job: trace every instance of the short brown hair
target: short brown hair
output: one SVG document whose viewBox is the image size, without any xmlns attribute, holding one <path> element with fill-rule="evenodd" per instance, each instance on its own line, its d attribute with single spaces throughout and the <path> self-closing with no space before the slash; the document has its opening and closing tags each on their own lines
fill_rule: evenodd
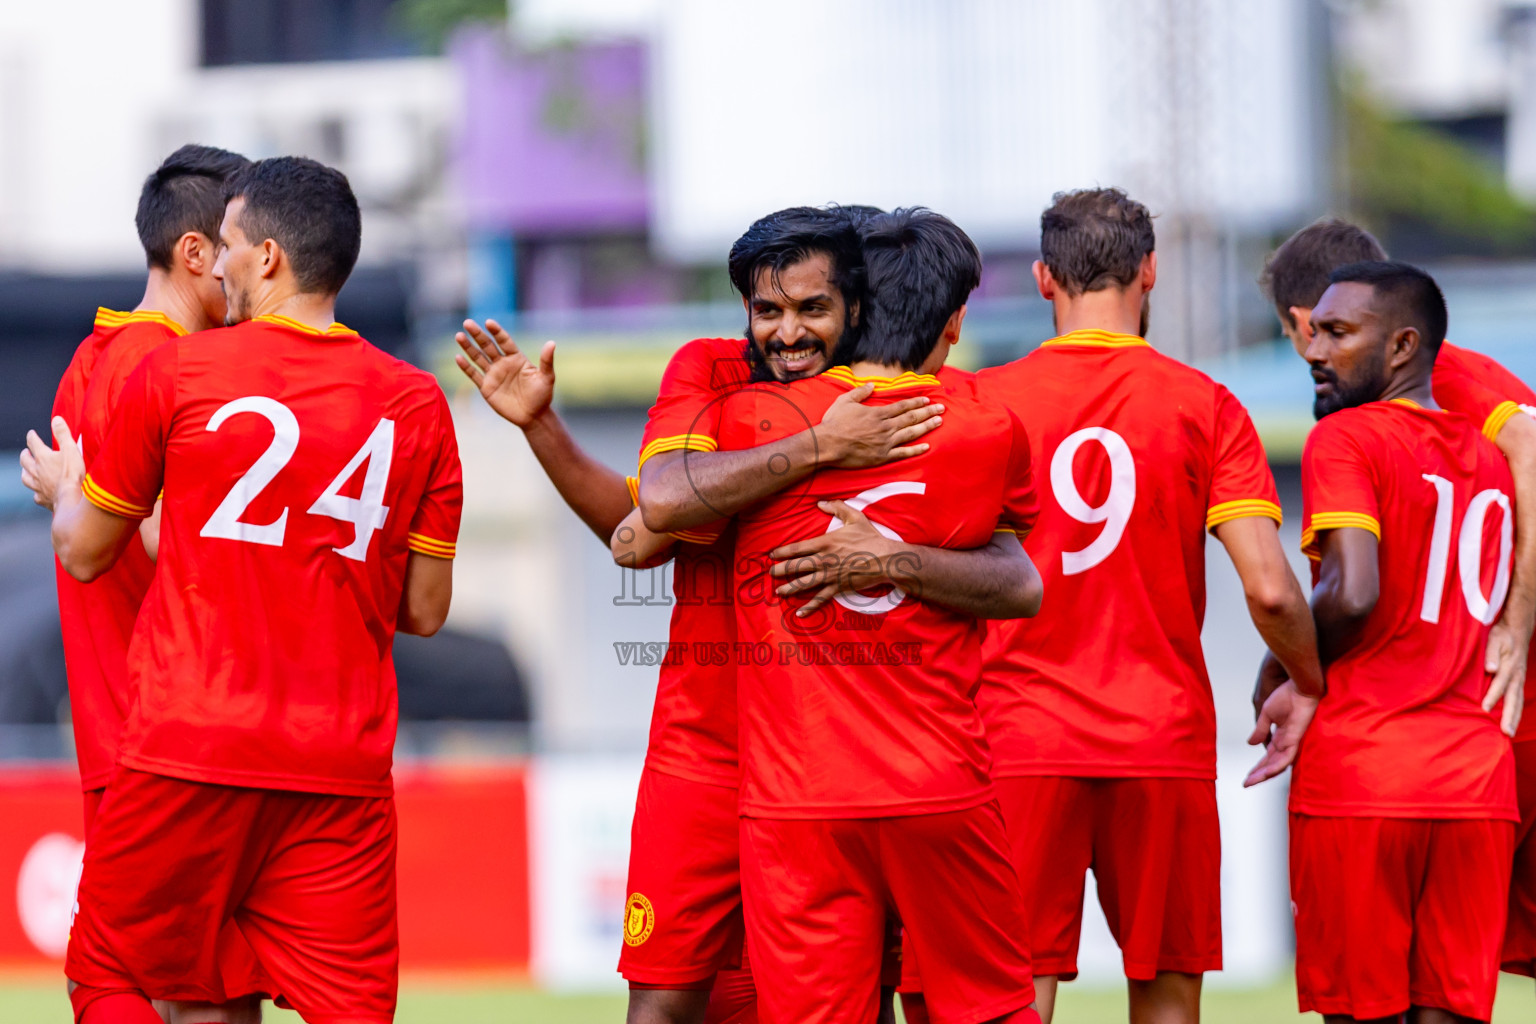
<svg viewBox="0 0 1536 1024">
<path fill-rule="evenodd" d="M 1125 288 L 1137 278 L 1143 260 L 1156 248 L 1151 214 L 1118 187 L 1060 192 L 1053 196 L 1053 204 L 1041 216 L 1041 258 L 1057 283 L 1072 296 L 1117 285 Z"/>
<path fill-rule="evenodd" d="M 1363 228 L 1338 218 L 1324 218 L 1294 233 L 1270 255 L 1258 280 L 1259 285 L 1275 306 L 1277 313 L 1287 325 L 1294 327 L 1295 322 L 1290 312 L 1291 307 L 1313 308 L 1328 288 L 1332 272 L 1345 264 L 1386 260 L 1386 253 L 1378 240 Z"/>
</svg>

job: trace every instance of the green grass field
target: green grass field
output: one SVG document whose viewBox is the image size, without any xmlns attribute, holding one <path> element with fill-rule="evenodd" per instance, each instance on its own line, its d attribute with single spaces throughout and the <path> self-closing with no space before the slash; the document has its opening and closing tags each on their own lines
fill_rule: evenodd
<svg viewBox="0 0 1536 1024">
<path fill-rule="evenodd" d="M 465 982 L 449 983 L 414 983 L 402 989 L 397 1024 L 620 1024 L 624 1018 L 624 996 L 554 996 L 523 987 Z M 1288 1024 L 1298 1020 L 1292 984 L 1288 980 L 1256 991 L 1209 990 L 1203 1000 L 1203 1019 L 1210 1024 Z M 30 982 L 0 985 L 0 1022 L 7 1024 L 68 1024 L 71 1015 L 61 986 Z M 1127 1018 L 1123 989 L 1086 989 L 1076 985 L 1064 985 L 1055 1020 L 1061 1024 L 1124 1024 Z M 1503 976 L 1494 1024 L 1515 1024 L 1536 1019 L 1536 989 L 1529 980 Z M 270 1024 L 301 1024 L 298 1015 L 269 1008 L 264 1018 Z"/>
</svg>

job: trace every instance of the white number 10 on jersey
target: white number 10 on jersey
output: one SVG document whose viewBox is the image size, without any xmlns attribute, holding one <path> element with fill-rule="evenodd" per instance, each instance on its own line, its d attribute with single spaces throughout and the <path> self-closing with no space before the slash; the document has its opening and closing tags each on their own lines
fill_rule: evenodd
<svg viewBox="0 0 1536 1024">
<path fill-rule="evenodd" d="M 267 396 L 249 396 L 226 403 L 210 418 L 206 430 L 216 432 L 231 416 L 249 412 L 264 417 L 275 430 L 271 444 L 234 485 L 201 529 L 200 536 L 280 547 L 284 541 L 289 510 L 286 506 L 273 522 L 261 525 L 242 521 L 241 516 L 261 492 L 278 476 L 297 450 L 300 432 L 296 417 L 285 405 Z M 364 443 L 308 510 L 309 514 L 324 516 L 354 524 L 354 539 L 346 546 L 332 549 L 339 555 L 364 562 L 372 534 L 383 526 L 389 510 L 383 503 L 393 454 L 394 421 L 382 418 Z M 344 497 L 339 492 L 366 459 L 368 463 L 359 498 Z"/>
<path fill-rule="evenodd" d="M 1134 459 L 1126 441 L 1115 431 L 1100 426 L 1078 430 L 1064 439 L 1053 455 L 1050 468 L 1051 488 L 1057 502 L 1068 516 L 1084 524 L 1104 524 L 1103 529 L 1093 541 L 1081 550 L 1062 552 L 1063 575 L 1071 576 L 1085 571 L 1104 561 L 1117 547 L 1125 531 L 1135 501 L 1136 479 Z M 1103 503 L 1097 506 L 1090 506 L 1080 493 L 1074 478 L 1073 463 L 1077 450 L 1090 441 L 1098 443 L 1108 456 L 1111 470 L 1109 492 Z"/>
<path fill-rule="evenodd" d="M 1511 503 L 1506 495 L 1495 489 L 1485 489 L 1472 498 L 1462 518 L 1458 547 L 1460 588 L 1469 613 L 1482 624 L 1490 625 L 1498 615 L 1507 594 L 1510 581 L 1513 534 Z M 1423 474 L 1423 479 L 1435 487 L 1437 502 L 1420 616 L 1423 621 L 1438 624 L 1451 547 L 1454 494 L 1452 482 L 1435 474 Z M 1481 571 L 1484 523 L 1490 506 L 1496 504 L 1503 510 L 1499 554 L 1492 592 L 1486 599 L 1481 591 Z"/>
</svg>

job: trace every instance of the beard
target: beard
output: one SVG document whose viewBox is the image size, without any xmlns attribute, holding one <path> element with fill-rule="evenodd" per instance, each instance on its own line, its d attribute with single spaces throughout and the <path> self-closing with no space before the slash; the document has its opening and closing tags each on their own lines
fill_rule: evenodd
<svg viewBox="0 0 1536 1024">
<path fill-rule="evenodd" d="M 250 319 L 248 297 L 245 293 L 237 288 L 232 287 L 226 279 L 224 290 L 226 301 L 226 307 L 224 317 L 224 326 L 234 326 Z"/>
<path fill-rule="evenodd" d="M 1381 352 L 1370 364 L 1361 367 L 1355 377 L 1347 381 L 1341 380 L 1336 372 L 1322 367 L 1314 367 L 1312 371 L 1315 381 L 1331 383 L 1333 387 L 1329 393 L 1315 396 L 1313 407 L 1314 419 L 1319 420 L 1344 409 L 1356 407 L 1378 400 L 1385 389 L 1386 383 L 1385 353 Z"/>
<path fill-rule="evenodd" d="M 788 348 L 776 339 L 760 345 L 753 337 L 750 321 L 745 333 L 747 362 L 750 370 L 749 378 L 752 383 L 776 382 L 783 383 L 816 375 L 833 365 L 839 365 L 853 361 L 851 349 L 856 336 L 855 325 L 850 314 L 845 316 L 842 337 L 835 342 L 829 353 L 827 343 L 818 338 L 810 337 L 805 339 L 822 357 L 821 367 L 814 373 L 804 373 L 788 376 L 779 375 L 778 368 L 779 364 L 769 357 L 784 353 Z"/>
</svg>

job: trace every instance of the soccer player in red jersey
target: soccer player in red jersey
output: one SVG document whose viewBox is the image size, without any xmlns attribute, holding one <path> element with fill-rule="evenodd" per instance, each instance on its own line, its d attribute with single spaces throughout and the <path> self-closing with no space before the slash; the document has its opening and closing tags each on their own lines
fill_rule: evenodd
<svg viewBox="0 0 1536 1024">
<path fill-rule="evenodd" d="M 225 179 L 249 164 L 245 158 L 213 147 L 186 145 L 174 152 L 147 178 L 141 191 L 135 221 L 149 269 L 144 296 L 132 312 L 98 309 L 93 332 L 79 345 L 56 393 L 52 416 L 62 418 L 81 450 L 87 469 L 104 441 L 125 382 L 144 357 L 168 340 L 223 324 L 226 304 L 222 288 L 213 274 Z M 119 738 L 130 701 L 126 653 L 136 617 L 153 578 L 157 521 L 152 516 L 113 567 L 87 586 L 55 564 L 70 695 L 70 710 L 85 802 L 85 832 L 88 844 L 94 818 L 115 765 Z M 221 939 L 226 991 L 264 991 L 249 948 L 236 929 L 228 928 Z M 197 1007 L 199 1019 L 237 1021 L 259 1019 L 259 1001 L 253 999 L 219 1008 Z"/>
<path fill-rule="evenodd" d="M 1291 671 L 1298 702 L 1250 780 L 1276 775 L 1293 759 L 1311 701 L 1323 689 L 1311 617 L 1278 537 L 1279 506 L 1264 452 L 1244 407 L 1209 377 L 1153 350 L 1143 338 L 1146 298 L 1156 279 L 1153 226 L 1147 209 L 1113 188 L 1060 194 L 1042 217 L 1042 259 L 1033 265 L 1041 294 L 1053 303 L 1057 336 L 1021 360 L 976 375 L 981 392 L 1015 412 L 1027 430 L 1043 492 L 1040 521 L 1024 546 L 1042 572 L 1047 600 L 1039 617 L 999 624 L 987 633 L 986 668 L 977 698 L 993 753 L 992 769 L 1030 916 L 1029 934 L 1044 1018 L 1050 1020 L 1058 977 L 1075 977 L 1086 873 L 1092 867 L 1108 923 L 1122 951 L 1133 1020 L 1198 1021 L 1201 974 L 1221 967 L 1220 842 L 1215 794 L 1216 716 L 1200 640 L 1205 601 L 1205 535 L 1209 530 L 1224 544 L 1243 582 L 1251 616 L 1261 635 Z"/>
<path fill-rule="evenodd" d="M 213 939 L 232 920 L 284 1002 L 310 1021 L 390 1021 L 394 1012 L 398 959 L 395 907 L 395 821 L 390 770 L 397 710 L 390 646 L 395 630 L 431 635 L 447 616 L 461 497 L 459 461 L 446 400 L 433 376 L 387 356 L 333 319 L 335 297 L 355 264 L 360 240 L 359 207 L 343 175 L 310 160 L 281 158 L 255 163 L 229 184 L 216 273 L 224 282 L 230 327 L 162 345 L 132 373 L 89 474 L 60 424 L 58 454 L 30 436 L 25 477 L 54 508 L 54 547 L 71 576 L 92 580 L 115 562 L 164 490 L 157 578 L 135 626 L 128 667 L 136 696 L 87 851 L 66 967 L 81 1024 L 154 1021 L 147 998 L 217 1002 L 246 993 L 221 991 Z"/>
<path fill-rule="evenodd" d="M 135 220 L 149 267 L 144 297 L 130 313 L 98 309 L 93 332 L 80 344 L 60 383 L 53 406 L 53 416 L 63 418 L 89 466 L 104 441 L 125 382 L 143 358 L 166 341 L 224 323 L 225 298 L 213 271 L 225 179 L 249 164 L 243 157 L 211 147 L 188 145 L 171 154 L 144 183 Z M 71 697 L 71 715 L 86 802 L 87 831 L 115 765 L 119 734 L 128 705 L 126 653 L 134 621 L 154 573 L 153 553 L 135 537 L 117 564 L 88 586 L 56 567 Z"/>
<path fill-rule="evenodd" d="M 624 913 L 626 941 L 619 968 L 631 982 L 630 1022 L 750 1020 L 756 1002 L 749 970 L 730 970 L 740 952 L 735 687 L 734 661 L 714 656 L 736 639 L 729 583 L 731 541 L 715 523 L 667 535 L 650 535 L 637 512 L 619 532 L 615 507 L 628 512 L 638 489 L 579 450 L 549 405 L 553 390 L 553 343 L 546 344 L 537 365 L 524 358 L 501 325 L 467 322 L 458 363 L 500 415 L 521 426 L 552 483 L 587 525 L 613 543 L 622 566 L 671 554 L 676 557 L 672 638 L 687 653 L 662 664 L 632 842 L 630 895 Z M 850 222 L 860 208 L 791 208 L 758 220 L 733 247 L 729 270 L 748 312 L 747 339 L 700 339 L 683 346 L 670 361 L 642 445 L 648 475 L 656 464 L 696 457 L 710 471 L 723 396 L 750 381 L 819 374 L 858 314 L 862 260 Z M 813 451 L 867 460 L 900 457 L 927 427 L 926 399 L 893 405 L 860 405 L 867 387 L 852 395 L 818 425 Z M 986 550 L 928 559 L 924 583 L 961 594 L 988 589 L 999 559 Z M 728 504 L 742 499 L 723 491 L 716 498 Z M 728 489 L 740 482 L 727 474 L 720 478 Z M 688 488 L 684 497 L 701 504 L 700 495 Z"/>
<path fill-rule="evenodd" d="M 1321 1011 L 1330 1022 L 1392 1020 L 1409 1011 L 1413 1021 L 1488 1021 L 1493 1010 L 1516 821 L 1514 757 L 1495 713 L 1482 706 L 1487 684 L 1483 649 L 1509 587 L 1514 526 L 1509 465 L 1480 434 L 1481 424 L 1435 405 L 1431 376 L 1446 323 L 1445 301 L 1430 276 L 1404 263 L 1364 262 L 1338 268 L 1312 314 L 1312 337 L 1305 353 L 1316 382 L 1314 410 L 1319 420 L 1303 451 L 1304 549 L 1314 563 L 1313 609 L 1329 684 L 1297 758 L 1291 787 L 1291 886 L 1297 933 L 1297 983 L 1302 1011 Z"/>
<path fill-rule="evenodd" d="M 836 500 L 869 512 L 881 532 L 907 543 L 973 548 L 1029 530 L 1035 511 L 1027 442 L 1013 416 L 982 401 L 970 383 L 945 384 L 933 375 L 958 337 L 966 298 L 979 279 L 980 255 L 960 230 L 942 217 L 918 209 L 874 219 L 864 236 L 871 292 L 850 365 L 786 385 L 764 385 L 732 392 L 721 415 L 721 450 L 758 452 L 763 473 L 788 464 L 804 430 L 849 391 L 873 386 L 873 403 L 899 402 L 911 395 L 942 398 L 948 423 L 923 453 L 884 465 L 823 469 L 736 517 L 737 672 L 740 698 L 742 876 L 748 935 L 762 1018 L 774 1022 L 868 1021 L 876 1014 L 887 916 L 898 914 L 926 968 L 935 1016 L 955 1021 L 1035 1020 L 1021 903 L 987 769 L 986 743 L 971 696 L 980 668 L 980 624 L 974 616 L 931 601 L 914 586 L 848 593 L 808 614 L 803 597 L 782 597 L 768 570 L 787 544 L 837 528 Z M 1021 557 L 997 612 L 1028 615 L 1039 606 L 1039 581 Z"/>
<path fill-rule="evenodd" d="M 1536 691 L 1536 662 L 1527 657 L 1529 648 L 1519 637 L 1528 634 L 1536 605 L 1536 424 L 1536 392 L 1490 357 L 1443 342 L 1436 358 L 1432 382 L 1435 401 L 1443 408 L 1469 417 L 1506 456 L 1513 476 L 1516 520 L 1514 569 L 1504 610 L 1491 629 L 1486 668 L 1495 675 L 1483 702 L 1489 710 L 1502 699 L 1505 731 L 1513 730 L 1520 816 L 1503 957 L 1505 971 L 1536 977 L 1536 711 L 1531 710 Z M 1275 306 L 1283 330 L 1300 356 L 1310 342 L 1312 309 L 1328 286 L 1328 274 L 1346 263 L 1387 258 L 1378 241 L 1363 229 L 1338 219 L 1322 220 L 1295 233 L 1270 256 L 1260 283 Z M 1274 679 L 1263 678 L 1255 701 L 1261 703 Z M 1525 687 L 1510 684 L 1523 678 Z"/>
</svg>

